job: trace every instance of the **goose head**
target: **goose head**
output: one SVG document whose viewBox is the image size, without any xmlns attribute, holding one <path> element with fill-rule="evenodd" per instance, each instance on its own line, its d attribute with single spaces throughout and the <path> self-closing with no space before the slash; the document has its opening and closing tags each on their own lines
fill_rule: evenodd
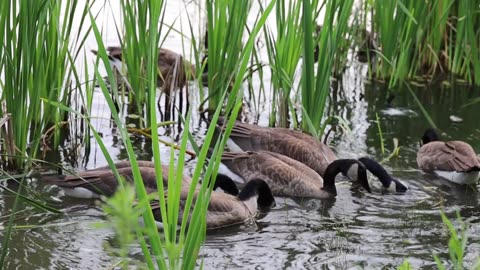
<svg viewBox="0 0 480 270">
<path fill-rule="evenodd" d="M 430 128 L 425 131 L 423 137 L 422 135 L 422 140 L 423 144 L 427 144 L 427 143 L 435 141 L 439 141 L 440 140 L 438 135 L 434 129 Z"/>
<path fill-rule="evenodd" d="M 335 178 L 338 173 L 342 173 L 347 175 L 350 169 L 354 165 L 358 165 L 356 180 L 369 192 L 371 192 L 367 177 L 366 168 L 362 163 L 357 160 L 353 159 L 337 159 L 328 165 L 324 175 L 324 185 L 322 189 L 328 192 L 334 196 L 338 195 L 337 194 L 335 183 Z"/>
<path fill-rule="evenodd" d="M 257 205 L 260 208 L 270 208 L 275 206 L 275 200 L 273 195 L 268 185 L 264 180 L 258 179 L 253 179 L 248 182 L 237 196 L 239 200 L 243 201 L 247 201 L 251 199 L 256 197 Z"/>
<path fill-rule="evenodd" d="M 358 159 L 367 169 L 379 179 L 385 189 L 390 190 L 395 192 L 399 192 L 403 193 L 407 191 L 408 187 L 398 180 L 392 177 L 379 163 L 372 159 L 367 157 L 363 157 Z"/>
</svg>

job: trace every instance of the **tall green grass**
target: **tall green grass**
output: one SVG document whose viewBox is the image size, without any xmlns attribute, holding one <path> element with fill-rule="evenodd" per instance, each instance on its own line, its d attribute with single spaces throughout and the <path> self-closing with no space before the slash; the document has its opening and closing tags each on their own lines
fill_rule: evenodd
<svg viewBox="0 0 480 270">
<path fill-rule="evenodd" d="M 1 1 L 0 6 L 0 38 L 2 46 L 0 53 L 0 73 L 2 77 L 0 85 L 0 103 L 4 104 L 6 110 L 0 110 L 0 118 L 10 113 L 10 122 L 12 141 L 13 145 L 7 146 L 16 150 L 10 153 L 14 155 L 16 159 L 7 159 L 9 169 L 20 169 L 29 163 L 27 157 L 36 157 L 43 133 L 52 126 L 66 119 L 66 113 L 53 106 L 41 102 L 42 98 L 62 103 L 66 105 L 70 102 L 72 75 L 75 68 L 73 64 L 85 39 L 85 34 L 76 33 L 73 25 L 75 21 L 79 21 L 82 29 L 87 5 L 81 6 L 78 0 L 70 0 L 61 2 L 48 0 L 38 1 L 21 1 Z M 55 146 L 59 141 L 59 133 L 56 129 L 54 139 Z"/>
<path fill-rule="evenodd" d="M 0 134 L 2 138 L 0 142 L 0 166 L 7 170 L 0 173 L 19 183 L 20 187 L 18 191 L 9 191 L 7 187 L 3 189 L 15 195 L 15 200 L 7 226 L 3 235 L 2 248 L 0 256 L 0 265 L 4 265 L 4 261 L 8 252 L 9 241 L 17 211 L 18 201 L 23 200 L 35 207 L 51 211 L 55 210 L 45 206 L 38 198 L 31 199 L 33 192 L 28 191 L 28 196 L 22 195 L 23 191 L 29 189 L 25 185 L 26 174 L 37 155 L 42 141 L 47 142 L 45 131 L 54 129 L 53 144 L 43 145 L 46 150 L 49 146 L 55 148 L 59 145 L 60 133 L 57 125 L 67 118 L 66 112 L 41 100 L 47 99 L 68 107 L 72 93 L 72 85 L 76 84 L 74 63 L 78 56 L 89 30 L 82 32 L 77 30 L 83 28 L 85 15 L 89 7 L 88 3 L 81 5 L 77 0 L 57 1 L 46 0 L 40 1 L 20 1 L 0 1 L 0 39 L 2 46 L 0 50 Z M 9 170 L 24 171 L 19 180 L 8 174 Z M 75 22 L 80 22 L 77 29 L 73 26 Z"/>
<path fill-rule="evenodd" d="M 95 76 L 109 106 L 133 167 L 136 198 L 143 211 L 145 229 L 137 225 L 133 229 L 136 239 L 142 248 L 147 266 L 160 269 L 192 269 L 196 265 L 200 247 L 204 240 L 206 227 L 205 218 L 211 189 L 208 185 L 210 179 L 214 179 L 219 165 L 221 153 L 226 137 L 221 140 L 214 148 L 215 158 L 205 167 L 207 154 L 213 137 L 215 125 L 210 125 L 201 148 L 197 154 L 197 164 L 193 173 L 192 182 L 186 202 L 180 230 L 177 230 L 179 215 L 181 183 L 187 143 L 191 136 L 189 132 L 191 111 L 185 118 L 181 144 L 176 163 L 174 161 L 173 147 L 170 158 L 168 187 L 163 185 L 161 163 L 164 158 L 160 156 L 158 134 L 156 126 L 152 126 L 152 145 L 156 174 L 160 176 L 157 181 L 158 189 L 156 196 L 159 200 L 164 229 L 160 234 L 155 225 L 149 202 L 150 197 L 146 193 L 139 171 L 134 151 L 124 122 L 120 118 L 110 93 L 96 66 Z M 238 64 L 234 78 L 225 112 L 232 115 L 228 126 L 231 128 L 241 106 L 241 89 L 243 78 L 247 70 L 248 61 L 252 52 L 256 37 L 276 2 L 272 1 L 261 16 L 251 33 L 238 59 L 228 59 Z M 148 93 L 152 93 L 156 86 L 156 73 L 157 45 L 155 36 L 151 36 L 148 45 L 148 52 L 145 62 L 148 86 Z M 98 56 L 101 62 L 106 68 L 109 79 L 113 79 L 114 74 L 108 63 L 108 57 L 99 31 L 91 15 L 93 29 L 98 45 Z M 117 175 L 117 179 L 123 183 L 121 178 L 113 165 L 113 160 L 110 156 L 97 131 L 90 125 L 92 132 L 97 140 L 108 162 Z M 125 209 L 124 201 L 132 201 L 128 192 L 124 192 L 125 200 L 115 197 L 109 201 L 107 209 Z M 149 95 L 147 101 L 148 113 L 152 123 L 156 123 L 157 113 L 155 105 L 156 100 L 155 95 Z M 148 30 L 151 34 L 162 21 L 149 20 Z M 161 6 L 157 5 L 151 12 L 150 18 L 160 18 L 154 16 L 161 13 Z M 220 105 L 216 110 L 212 121 L 216 121 L 222 109 Z M 206 196 L 200 196 L 193 202 L 193 196 L 199 186 L 199 193 Z M 127 212 L 111 210 L 111 214 L 120 216 Z M 114 94 L 119 92 L 115 85 L 111 84 L 112 90 Z M 219 104 L 224 104 L 225 92 L 219 100 Z M 123 243 L 130 242 L 129 238 L 122 238 Z M 199 183 L 203 173 L 203 179 L 201 187 Z M 124 228 L 116 233 L 125 232 Z M 153 9 L 153 0 L 149 8 Z M 121 223 L 127 226 L 131 223 Z"/>
<path fill-rule="evenodd" d="M 224 93 L 228 91 L 234 83 L 233 78 L 242 81 L 244 77 L 240 78 L 237 75 L 242 53 L 246 49 L 242 42 L 246 27 L 247 18 L 249 14 L 251 4 L 250 0 L 241 1 L 221 0 L 206 0 L 207 20 L 208 44 L 207 58 L 208 72 L 208 107 L 209 111 L 215 111 L 217 107 L 222 105 L 220 101 Z"/>
<path fill-rule="evenodd" d="M 152 22 L 163 22 L 165 1 L 143 1 L 121 0 L 122 24 L 116 27 L 122 50 L 122 62 L 128 72 L 124 70 L 116 71 L 124 74 L 128 82 L 129 92 L 129 101 L 131 106 L 135 104 L 137 113 L 143 112 L 146 104 L 148 112 L 150 104 L 148 100 L 151 95 L 156 96 L 157 74 L 159 74 L 157 59 L 149 60 L 152 55 L 158 57 L 158 50 L 160 43 L 160 35 L 163 24 L 151 25 Z M 155 64 L 154 77 L 150 77 L 148 65 Z M 147 125 L 151 125 L 151 116 L 147 112 Z M 155 83 L 154 87 L 150 89 L 151 83 Z M 114 97 L 119 100 L 118 95 L 114 93 Z"/>
<path fill-rule="evenodd" d="M 373 8 L 373 31 L 378 34 L 379 47 L 376 76 L 382 79 L 389 79 L 389 86 L 393 87 L 401 80 L 413 79 L 418 75 L 429 75 L 448 74 L 460 77 L 472 84 L 480 85 L 480 71 L 479 54 L 480 42 L 478 30 L 480 26 L 480 8 L 477 1 L 457 1 L 451 0 L 429 1 L 398 0 L 394 1 L 369 1 Z"/>
<path fill-rule="evenodd" d="M 303 68 L 302 79 L 302 88 L 301 92 L 303 109 L 302 116 L 302 129 L 317 136 L 321 136 L 323 132 L 321 128 L 328 95 L 330 91 L 330 80 L 334 67 L 335 59 L 337 56 L 337 50 L 342 42 L 345 38 L 349 17 L 351 13 L 353 4 L 353 0 L 341 1 L 327 1 L 325 4 L 325 14 L 321 31 L 318 39 L 314 38 L 313 31 L 319 11 L 321 7 L 318 1 L 303 0 L 303 16 L 302 25 L 305 33 L 304 38 Z M 319 50 L 318 59 L 318 63 L 315 68 L 314 61 L 314 48 L 318 45 Z"/>
<path fill-rule="evenodd" d="M 303 32 L 301 27 L 302 23 L 302 5 L 301 1 L 290 1 L 286 3 L 283 1 L 279 1 L 276 6 L 276 32 L 274 33 L 266 27 L 264 29 L 268 56 L 271 72 L 271 84 L 273 88 L 273 96 L 270 115 L 270 125 L 274 125 L 278 114 L 279 126 L 284 127 L 288 127 L 289 113 L 295 114 L 295 110 L 291 110 L 293 106 L 291 99 L 291 92 L 295 89 L 294 82 L 297 74 L 299 62 L 302 54 L 303 42 Z M 292 116 L 295 120 L 295 115 Z"/>
</svg>

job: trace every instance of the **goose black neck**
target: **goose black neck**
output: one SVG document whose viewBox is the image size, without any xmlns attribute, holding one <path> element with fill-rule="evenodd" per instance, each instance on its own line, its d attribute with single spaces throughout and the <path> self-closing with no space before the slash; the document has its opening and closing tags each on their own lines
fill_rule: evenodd
<svg viewBox="0 0 480 270">
<path fill-rule="evenodd" d="M 219 187 L 226 193 L 236 196 L 239 194 L 239 191 L 233 180 L 228 176 L 223 174 L 218 174 L 216 178 L 216 180 L 213 189 L 214 190 Z"/>
<path fill-rule="evenodd" d="M 335 176 L 341 172 L 346 175 L 349 169 L 353 164 L 357 163 L 356 160 L 350 159 L 338 159 L 329 164 L 324 174 L 324 180 L 323 187 L 322 189 L 334 195 L 338 194 L 337 193 L 335 183 Z"/>
<path fill-rule="evenodd" d="M 273 195 L 269 187 L 266 182 L 260 179 L 255 179 L 250 181 L 249 181 L 238 195 L 238 200 L 245 201 L 253 197 L 258 196 L 257 203 L 259 207 L 271 207 L 275 202 Z"/>
<path fill-rule="evenodd" d="M 427 143 L 435 141 L 439 141 L 440 140 L 438 135 L 434 129 L 430 128 L 428 129 L 427 129 L 422 137 L 422 140 L 423 144 L 427 144 Z"/>
<path fill-rule="evenodd" d="M 394 179 L 388 174 L 388 173 L 379 163 L 372 159 L 367 157 L 363 157 L 363 158 L 358 159 L 369 171 L 377 177 L 385 188 L 388 188 Z"/>
<path fill-rule="evenodd" d="M 354 159 L 338 159 L 329 164 L 325 172 L 324 177 L 324 185 L 323 190 L 331 193 L 336 196 L 335 178 L 337 174 L 341 172 L 346 175 L 351 166 L 358 163 L 357 181 L 369 192 L 371 192 L 368 181 L 365 167 L 361 163 Z"/>
</svg>

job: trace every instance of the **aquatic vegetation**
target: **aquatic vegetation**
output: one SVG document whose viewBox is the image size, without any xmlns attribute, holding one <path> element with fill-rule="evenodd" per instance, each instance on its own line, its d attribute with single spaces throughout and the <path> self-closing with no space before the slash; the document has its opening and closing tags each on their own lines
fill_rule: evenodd
<svg viewBox="0 0 480 270">
<path fill-rule="evenodd" d="M 215 126 L 211 125 L 208 130 L 201 148 L 197 154 L 197 161 L 183 215 L 180 232 L 177 228 L 181 188 L 181 180 L 187 144 L 191 135 L 189 132 L 191 109 L 184 120 L 185 127 L 183 131 L 176 165 L 173 160 L 174 148 L 171 149 L 168 186 L 164 188 L 162 177 L 157 178 L 158 196 L 161 216 L 164 227 L 162 240 L 156 226 L 147 194 L 141 178 L 132 144 L 125 125 L 118 115 L 112 98 L 103 79 L 99 74 L 97 65 L 96 77 L 106 100 L 112 112 L 113 118 L 120 131 L 122 140 L 127 149 L 128 155 L 131 162 L 135 188 L 137 193 L 137 199 L 145 211 L 143 215 L 145 230 L 140 232 L 138 228 L 134 229 L 137 233 L 138 240 L 145 248 L 145 243 L 150 243 L 151 249 L 143 248 L 144 256 L 148 265 L 155 265 L 161 269 L 169 268 L 176 269 L 180 267 L 190 269 L 196 265 L 199 249 L 205 237 L 205 214 L 208 206 L 209 196 L 199 196 L 193 206 L 193 196 L 203 171 L 203 177 L 200 192 L 205 193 L 208 189 L 210 193 L 213 185 L 209 185 L 209 179 L 214 179 L 220 162 L 218 157 L 208 164 L 204 172 L 204 166 L 211 143 Z M 240 56 L 235 79 L 229 97 L 229 106 L 225 109 L 226 113 L 232 112 L 232 120 L 229 124 L 229 130 L 233 125 L 233 121 L 238 113 L 241 104 L 237 98 L 256 36 L 276 2 L 272 1 L 260 18 L 259 22 L 252 32 Z M 148 44 L 148 49 L 146 70 L 149 93 L 154 93 L 156 88 L 156 58 L 157 44 L 153 42 Z M 108 57 L 99 31 L 92 17 L 91 18 L 94 32 L 99 46 L 98 55 L 105 65 L 110 79 L 114 77 L 113 71 L 108 64 Z M 162 175 L 162 159 L 160 155 L 157 129 L 151 128 L 152 138 L 153 158 L 157 175 Z M 98 143 L 117 177 L 121 181 L 112 159 L 97 132 L 92 130 Z M 149 95 L 147 100 L 149 104 L 147 113 L 149 114 L 152 123 L 156 123 L 156 117 L 155 95 Z M 226 138 L 218 141 L 213 150 L 220 157 Z M 216 121 L 223 107 L 218 106 L 213 117 L 212 121 Z M 156 28 L 157 23 L 150 23 L 149 32 L 153 33 Z M 156 6 L 156 15 L 160 14 L 161 6 Z M 219 102 L 223 104 L 226 93 L 224 92 Z M 166 199 L 164 189 L 169 193 Z M 151 40 L 156 40 L 155 35 Z M 148 241 L 143 237 L 148 236 Z"/>
<path fill-rule="evenodd" d="M 301 25 L 302 4 L 301 1 L 292 1 L 287 4 L 283 1 L 279 1 L 276 7 L 276 33 L 274 34 L 268 25 L 264 28 L 264 32 L 271 72 L 271 82 L 273 89 L 273 95 L 270 116 L 270 125 L 274 126 L 276 122 L 277 113 L 279 117 L 278 122 L 280 127 L 289 127 L 288 123 L 290 114 L 295 126 L 298 126 L 296 113 L 293 109 L 292 94 L 292 90 L 297 89 L 294 85 L 298 70 L 298 66 L 302 55 L 303 41 L 303 33 Z"/>
<path fill-rule="evenodd" d="M 81 33 L 73 27 L 74 21 L 80 21 L 79 28 L 84 28 L 84 20 L 88 4 L 82 6 L 76 1 L 67 1 L 63 4 L 58 1 L 38 1 L 34 3 L 27 1 L 5 1 L 0 4 L 0 39 L 2 46 L 0 53 L 0 72 L 2 80 L 0 87 L 0 119 L 9 115 L 8 129 L 9 133 L 9 140 L 0 143 L 5 144 L 1 149 L 10 149 L 7 153 L 11 157 L 4 160 L 8 169 L 21 169 L 30 165 L 30 158 L 35 158 L 41 144 L 42 136 L 46 130 L 68 119 L 67 114 L 56 107 L 42 102 L 42 99 L 59 102 L 68 106 L 71 102 L 73 89 L 77 87 L 74 81 L 76 72 L 74 62 L 78 56 L 88 31 Z M 60 138 L 59 130 L 55 128 L 53 145 L 58 145 Z"/>
<path fill-rule="evenodd" d="M 208 71 L 208 107 L 209 111 L 214 111 L 217 107 L 223 105 L 220 102 L 224 93 L 228 92 L 231 87 L 235 83 L 234 78 L 243 82 L 243 77 L 237 76 L 242 54 L 244 54 L 247 47 L 241 43 L 246 29 L 246 24 L 251 4 L 251 0 L 240 1 L 218 0 L 220 1 L 206 0 L 207 20 L 206 39 L 207 49 L 207 59 L 206 64 Z M 262 24 L 256 23 L 257 26 Z"/>
<path fill-rule="evenodd" d="M 480 68 L 479 59 L 480 39 L 478 39 L 478 31 L 480 24 L 480 18 L 478 14 L 479 7 L 477 1 L 456 1 L 452 0 L 432 1 L 421 1 L 399 0 L 397 1 L 366 1 L 372 10 L 372 32 L 378 34 L 378 48 L 377 55 L 378 61 L 372 64 L 376 67 L 374 76 L 380 79 L 389 79 L 389 87 L 397 86 L 402 80 L 414 79 L 416 75 L 429 75 L 448 74 L 465 79 L 471 84 L 480 85 Z"/>
<path fill-rule="evenodd" d="M 330 78 L 333 72 L 334 65 L 334 60 L 337 56 L 337 50 L 339 45 L 344 38 L 347 30 L 348 20 L 353 4 L 352 0 L 346 1 L 327 1 L 324 20 L 318 40 L 311 35 L 307 34 L 304 35 L 304 44 L 303 65 L 301 95 L 302 99 L 302 129 L 307 132 L 319 137 L 324 133 L 321 129 L 328 95 L 330 91 Z M 305 33 L 313 33 L 313 25 L 316 25 L 316 15 L 321 7 L 319 2 L 315 1 L 303 0 L 303 15 L 302 24 Z M 314 47 L 318 45 L 318 64 L 315 72 L 314 63 Z"/>
</svg>

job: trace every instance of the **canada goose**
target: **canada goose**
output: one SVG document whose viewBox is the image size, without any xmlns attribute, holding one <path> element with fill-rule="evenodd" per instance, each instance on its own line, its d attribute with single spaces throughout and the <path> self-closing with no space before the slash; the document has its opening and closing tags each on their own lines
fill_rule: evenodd
<svg viewBox="0 0 480 270">
<path fill-rule="evenodd" d="M 236 121 L 234 125 L 227 144 L 231 151 L 258 151 L 263 150 L 277 153 L 282 155 L 287 156 L 300 162 L 311 168 L 321 176 L 325 176 L 325 171 L 330 163 L 337 159 L 333 151 L 326 145 L 319 140 L 309 135 L 302 132 L 285 128 L 281 128 L 261 127 L 256 125 L 243 123 Z M 219 118 L 218 122 L 219 128 L 223 128 L 224 118 Z"/>
<path fill-rule="evenodd" d="M 118 181 L 110 167 L 107 166 L 81 172 L 76 175 L 67 176 L 63 175 L 47 176 L 42 179 L 45 183 L 49 184 L 56 185 L 62 188 L 66 196 L 81 198 L 100 198 L 101 195 L 108 196 L 112 196 L 118 187 Z M 156 176 L 153 162 L 149 161 L 138 161 L 139 169 L 146 189 L 148 193 L 156 191 L 157 187 Z M 128 181 L 133 182 L 133 174 L 130 162 L 128 161 L 123 161 L 115 164 L 118 170 L 119 174 L 123 176 Z M 163 180 L 165 187 L 168 183 L 168 166 L 162 165 Z M 182 181 L 182 186 L 185 187 L 190 186 L 191 180 L 188 176 L 183 176 Z"/>
<path fill-rule="evenodd" d="M 358 180 L 361 185 L 370 192 L 366 171 L 365 167 L 358 161 L 353 159 L 342 159 L 336 160 L 329 164 L 326 169 L 323 177 L 301 162 L 277 153 L 265 151 L 261 151 L 253 152 L 249 151 L 247 152 L 224 152 L 222 156 L 222 164 L 226 166 L 229 170 L 247 182 L 253 179 L 260 178 L 265 180 L 272 191 L 274 195 L 299 197 L 318 198 L 322 199 L 336 196 L 335 177 L 338 173 L 348 171 L 352 165 L 356 164 L 358 169 Z"/>
<path fill-rule="evenodd" d="M 397 192 L 406 192 L 408 189 L 408 187 L 398 180 L 392 177 L 379 163 L 372 159 L 367 157 L 363 157 L 358 159 L 365 167 L 367 169 L 378 178 L 381 182 L 384 188 L 390 191 Z"/>
<path fill-rule="evenodd" d="M 207 229 L 211 229 L 243 223 L 246 221 L 255 217 L 257 213 L 257 208 L 269 208 L 275 206 L 275 201 L 271 191 L 266 182 L 260 179 L 253 179 L 248 183 L 247 183 L 240 193 L 236 196 L 225 193 L 215 192 L 211 193 L 211 195 L 207 210 L 206 221 Z M 150 203 L 155 219 L 161 222 L 161 217 L 159 201 L 154 199 Z M 180 219 L 183 215 L 183 210 L 188 193 L 188 189 L 182 189 L 180 199 L 181 203 L 180 208 L 181 212 L 179 215 Z M 198 197 L 199 191 L 194 194 L 194 201 Z"/>
<path fill-rule="evenodd" d="M 467 143 L 460 141 L 448 141 L 446 142 L 440 141 L 438 136 L 434 129 L 427 129 L 422 137 L 423 145 L 417 153 L 417 162 L 419 167 L 424 171 L 433 173 L 443 178 L 458 184 L 467 184 L 474 183 L 479 179 L 480 162 L 473 148 Z"/>
<path fill-rule="evenodd" d="M 165 48 L 159 48 L 158 57 L 158 67 L 159 71 L 157 85 L 162 88 L 163 92 L 168 93 L 172 87 L 174 88 L 183 88 L 186 84 L 188 80 L 195 80 L 195 66 L 183 58 L 180 54 Z M 122 62 L 122 48 L 120 47 L 112 46 L 107 48 L 108 56 L 111 64 L 114 69 L 122 75 L 121 73 L 125 68 Z M 95 50 L 91 50 L 95 54 L 99 53 Z M 118 81 L 123 82 L 123 79 Z"/>
</svg>

